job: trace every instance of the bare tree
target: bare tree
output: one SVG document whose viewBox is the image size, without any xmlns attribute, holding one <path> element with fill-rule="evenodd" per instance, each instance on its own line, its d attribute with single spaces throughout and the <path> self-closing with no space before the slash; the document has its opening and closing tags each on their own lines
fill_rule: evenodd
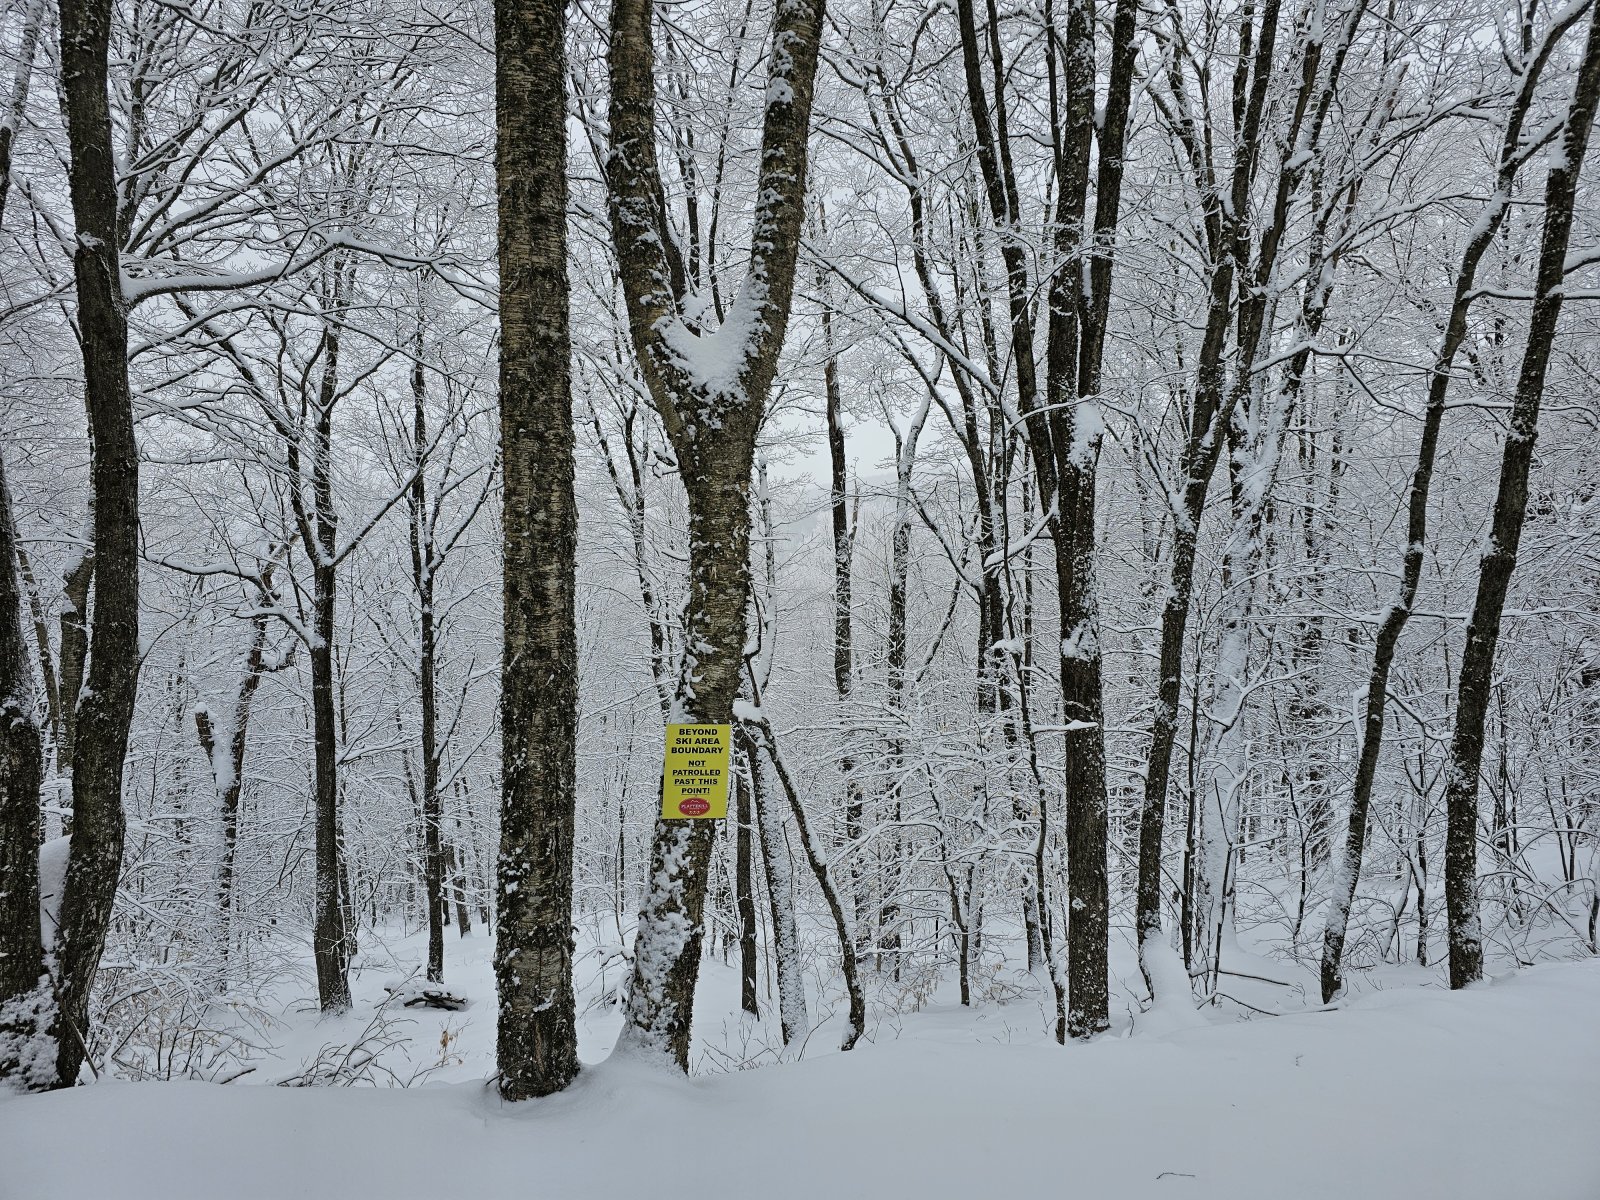
<svg viewBox="0 0 1600 1200">
<path fill-rule="evenodd" d="M 58 1084 L 72 1086 L 85 1056 L 90 993 L 103 949 L 121 867 L 125 822 L 122 804 L 123 769 L 138 680 L 139 575 L 139 465 L 127 368 L 128 326 L 120 275 L 116 166 L 107 96 L 107 65 L 111 20 L 110 0 L 68 0 L 60 10 L 60 47 L 73 211 L 77 230 L 74 263 L 90 439 L 95 569 L 86 689 L 77 701 L 73 775 L 72 841 L 65 881 L 58 937 L 59 985 Z"/>
<path fill-rule="evenodd" d="M 611 16 L 611 150 L 607 173 L 612 229 L 636 356 L 674 451 L 690 506 L 690 596 L 683 619 L 685 643 L 671 715 L 680 721 L 729 723 L 742 672 L 749 584 L 750 481 L 755 445 L 788 323 L 804 210 L 808 134 L 823 9 L 821 0 L 799 0 L 779 6 L 774 16 L 750 253 L 743 285 L 717 328 L 707 328 L 705 306 L 696 301 L 667 217 L 657 156 L 652 6 L 644 0 L 616 0 Z M 619 1045 L 687 1069 L 709 856 L 715 829 L 708 821 L 658 821 L 637 938 L 627 1017 Z"/>
<path fill-rule="evenodd" d="M 1444 864 L 1448 927 L 1450 985 L 1461 989 L 1483 978 L 1483 953 L 1477 878 L 1478 796 L 1488 707 L 1494 683 L 1493 670 L 1506 597 L 1516 564 L 1528 506 L 1528 485 L 1543 395 L 1557 326 L 1565 298 L 1568 250 L 1574 221 L 1579 179 L 1600 100 L 1600 5 L 1594 5 L 1591 23 L 1559 140 L 1551 153 L 1544 202 L 1544 219 L 1527 341 L 1515 388 L 1488 541 L 1480 562 L 1479 576 L 1457 687 L 1454 730 L 1446 781 L 1447 828 Z"/>
<path fill-rule="evenodd" d="M 1434 467 L 1456 359 L 1468 335 L 1468 321 L 1479 264 L 1499 233 L 1512 200 L 1513 185 L 1518 172 L 1544 141 L 1524 138 L 1524 127 L 1541 78 L 1562 37 L 1582 16 L 1583 6 L 1568 6 L 1553 19 L 1527 59 L 1506 116 L 1493 190 L 1466 245 L 1456 272 L 1452 304 L 1430 373 L 1422 433 L 1408 491 L 1406 544 L 1398 593 L 1377 630 L 1344 846 L 1335 859 L 1329 910 L 1325 921 L 1320 983 L 1325 1004 L 1343 988 L 1342 960 L 1349 916 L 1359 879 L 1374 784 L 1384 737 L 1390 675 L 1400 640 L 1416 602 L 1428 536 L 1428 514 Z"/>
</svg>

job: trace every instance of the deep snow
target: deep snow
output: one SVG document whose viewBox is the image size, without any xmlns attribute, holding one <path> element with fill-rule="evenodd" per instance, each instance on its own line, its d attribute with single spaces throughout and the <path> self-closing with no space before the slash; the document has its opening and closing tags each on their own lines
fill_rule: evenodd
<svg viewBox="0 0 1600 1200">
<path fill-rule="evenodd" d="M 1042 1197 L 1399 1200 L 1598 1200 L 1600 1185 L 1600 962 L 1541 966 L 1456 995 L 1431 986 L 1367 992 L 1341 1009 L 1163 1031 L 1160 1023 L 1083 1046 L 1057 1047 L 1009 1024 L 1002 1009 L 924 1014 L 849 1054 L 686 1080 L 615 1059 L 588 1067 L 567 1095 L 507 1107 L 481 1082 L 430 1084 L 415 1088 L 285 1088 L 191 1083 L 103 1084 L 50 1095 L 0 1100 L 0 1195 L 4 1200 L 250 1198 L 528 1198 L 940 1198 Z M 492 1000 L 472 1014 L 492 1028 Z"/>
</svg>

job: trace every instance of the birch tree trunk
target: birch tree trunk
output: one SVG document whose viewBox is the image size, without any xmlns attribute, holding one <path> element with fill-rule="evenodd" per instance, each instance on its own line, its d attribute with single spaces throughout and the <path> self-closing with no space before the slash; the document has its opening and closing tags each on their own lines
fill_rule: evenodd
<svg viewBox="0 0 1600 1200">
<path fill-rule="evenodd" d="M 501 311 L 501 445 L 504 464 L 504 630 L 501 713 L 503 763 L 495 968 L 499 991 L 498 1060 L 500 1093 L 511 1101 L 564 1089 L 579 1071 L 572 978 L 572 906 L 576 792 L 577 662 L 575 595 L 577 529 L 571 379 L 567 234 L 565 6 L 561 0 L 496 0 L 496 95 Z"/>
<path fill-rule="evenodd" d="M 771 803 L 757 742 L 742 723 L 735 734 L 749 780 L 749 793 L 759 831 L 764 874 L 767 886 L 777 980 L 781 1036 L 785 1046 L 808 1032 L 806 997 L 801 969 L 799 939 L 793 897 L 792 864 L 780 810 Z"/>
</svg>

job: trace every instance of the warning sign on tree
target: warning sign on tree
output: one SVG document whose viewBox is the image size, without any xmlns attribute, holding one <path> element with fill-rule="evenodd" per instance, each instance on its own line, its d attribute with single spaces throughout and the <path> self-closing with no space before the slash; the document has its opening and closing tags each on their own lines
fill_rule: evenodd
<svg viewBox="0 0 1600 1200">
<path fill-rule="evenodd" d="M 668 724 L 666 734 L 661 815 L 663 819 L 724 818 L 727 812 L 731 748 L 731 726 L 726 724 Z"/>
</svg>

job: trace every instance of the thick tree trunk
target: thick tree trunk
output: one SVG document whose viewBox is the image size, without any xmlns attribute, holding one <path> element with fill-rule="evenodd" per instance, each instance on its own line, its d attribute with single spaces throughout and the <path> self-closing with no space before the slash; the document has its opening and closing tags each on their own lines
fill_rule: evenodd
<svg viewBox="0 0 1600 1200">
<path fill-rule="evenodd" d="M 1493 683 L 1493 667 L 1506 596 L 1515 567 L 1528 500 L 1528 485 L 1548 364 L 1564 297 L 1563 283 L 1579 178 L 1600 99 L 1600 6 L 1595 7 L 1562 138 L 1553 154 L 1545 191 L 1545 215 L 1528 337 L 1515 390 L 1487 549 L 1484 553 L 1458 681 L 1455 724 L 1446 779 L 1447 827 L 1444 864 L 1451 988 L 1463 988 L 1483 978 L 1483 954 L 1477 890 L 1478 791 L 1487 711 Z"/>
<path fill-rule="evenodd" d="M 711 446 L 700 464 L 684 474 L 689 497 L 689 544 L 697 549 L 690 562 L 690 599 L 684 619 L 684 652 L 673 717 L 679 722 L 729 724 L 742 673 L 749 580 L 749 458 L 732 439 L 720 446 Z M 665 1056 L 687 1071 L 695 985 L 702 942 L 707 869 L 716 826 L 710 821 L 656 819 L 647 886 L 635 950 L 635 968 L 623 1041 L 632 1047 Z"/>
<path fill-rule="evenodd" d="M 73 775 L 73 838 L 67 867 L 57 947 L 59 989 L 58 1084 L 74 1085 L 86 1051 L 89 999 L 105 941 L 121 867 L 125 823 L 121 796 L 124 764 L 137 686 L 139 603 L 139 466 L 127 369 L 127 310 L 121 293 L 116 212 L 116 162 L 107 97 L 107 67 L 111 18 L 110 0 L 66 0 L 60 7 L 61 70 L 69 147 L 69 177 L 76 230 L 74 264 L 90 438 L 95 563 L 94 602 L 87 687 L 77 702 Z"/>
<path fill-rule="evenodd" d="M 500 360 L 501 444 L 504 466 L 504 636 L 501 712 L 503 765 L 495 970 L 499 989 L 498 1062 L 502 1097 L 518 1100 L 563 1089 L 579 1071 L 572 978 L 572 904 L 576 790 L 577 672 L 575 597 L 577 519 L 575 495 L 566 227 L 565 5 L 559 0 L 496 0 L 496 90 L 502 343 Z"/>
</svg>

